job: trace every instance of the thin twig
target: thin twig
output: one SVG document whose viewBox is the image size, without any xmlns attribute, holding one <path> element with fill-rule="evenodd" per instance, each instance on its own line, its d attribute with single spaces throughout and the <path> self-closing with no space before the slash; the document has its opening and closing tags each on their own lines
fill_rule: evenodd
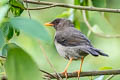
<svg viewBox="0 0 120 80">
<path fill-rule="evenodd" d="M 6 57 L 4 56 L 0 56 L 0 61 L 2 65 L 5 60 L 6 62 Z"/>
<path fill-rule="evenodd" d="M 52 75 L 52 74 L 40 69 L 40 71 L 48 75 L 56 78 L 56 77 Z"/>
<path fill-rule="evenodd" d="M 116 75 L 110 75 L 109 77 L 104 80 L 110 80 Z"/>
<path fill-rule="evenodd" d="M 80 73 L 80 77 L 93 76 L 106 75 L 116 75 L 120 74 L 120 70 L 107 70 L 103 71 L 94 71 L 82 72 Z M 68 77 L 67 78 L 77 78 L 78 76 L 78 74 L 76 73 L 68 73 Z M 50 79 L 54 79 L 56 78 L 51 76 L 47 74 L 44 76 L 47 77 Z M 66 76 L 61 73 L 58 74 L 63 78 L 65 78 L 65 77 Z M 57 77 L 58 76 L 54 73 L 52 73 L 50 74 Z"/>
<path fill-rule="evenodd" d="M 83 6 L 74 5 L 62 3 L 49 2 L 43 1 L 36 1 L 26 0 L 28 1 L 24 0 L 24 2 L 33 4 L 37 4 L 40 5 L 38 4 L 43 5 L 56 5 L 53 7 L 58 7 L 71 8 L 82 10 L 94 11 L 105 12 L 119 13 L 120 13 L 120 9 L 116 9 L 106 8 L 99 8 L 95 7 Z M 50 8 L 50 7 L 49 6 L 49 8 Z M 46 9 L 46 8 L 45 7 L 45 9 Z M 36 10 L 36 9 L 35 8 L 35 10 Z"/>
<path fill-rule="evenodd" d="M 26 3 L 26 7 L 27 7 L 26 9 L 31 20 L 30 10 L 29 12 L 28 6 L 28 3 Z M 26 0 L 26 1 L 27 1 L 28 0 Z"/>
<path fill-rule="evenodd" d="M 94 33 L 95 35 L 105 38 L 120 38 L 120 35 L 107 35 L 100 33 L 95 32 L 90 24 L 87 19 L 86 14 L 84 9 L 83 11 L 83 18 L 85 23 L 90 31 Z"/>
<path fill-rule="evenodd" d="M 50 5 L 48 6 L 43 7 L 31 8 L 27 8 L 29 9 L 25 8 L 27 10 L 37 10 L 46 9 L 57 6 L 55 5 Z"/>
<path fill-rule="evenodd" d="M 95 11 L 103 12 L 107 12 L 120 13 L 120 9 L 117 9 L 103 8 L 89 7 L 85 6 L 87 7 L 83 6 L 79 6 L 67 4 L 59 3 L 49 2 L 41 1 L 37 2 L 39 1 L 34 1 L 26 0 L 28 1 L 24 0 L 24 2 L 28 3 L 37 4 L 46 5 L 50 5 L 45 7 L 31 8 L 27 9 L 30 10 L 38 10 L 50 8 L 55 7 L 62 7 L 71 8 L 83 10 L 83 17 L 84 20 L 86 24 L 90 31 L 97 35 L 98 36 L 105 38 L 120 38 L 120 35 L 107 35 L 100 33 L 95 32 L 89 23 L 86 17 L 85 11 L 84 10 Z"/>
<path fill-rule="evenodd" d="M 50 65 L 53 70 L 57 76 L 57 78 L 55 75 L 56 79 L 62 80 L 61 76 L 56 72 L 56 70 L 48 58 L 48 55 L 47 57 L 46 53 L 41 45 L 40 41 L 39 40 L 40 46 L 40 47 L 47 61 Z"/>
<path fill-rule="evenodd" d="M 4 56 L 0 56 L 0 58 L 2 58 L 6 59 L 6 57 Z"/>
</svg>

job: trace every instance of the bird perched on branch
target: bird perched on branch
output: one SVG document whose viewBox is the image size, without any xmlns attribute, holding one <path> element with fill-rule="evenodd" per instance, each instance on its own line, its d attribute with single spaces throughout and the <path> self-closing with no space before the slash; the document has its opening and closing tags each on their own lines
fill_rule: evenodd
<svg viewBox="0 0 120 80">
<path fill-rule="evenodd" d="M 44 24 L 47 26 L 53 26 L 55 29 L 56 30 L 54 42 L 57 50 L 61 57 L 62 55 L 64 58 L 69 60 L 69 61 L 65 69 L 64 70 L 63 74 L 67 77 L 67 71 L 68 67 L 72 61 L 73 60 L 81 60 L 80 68 L 81 69 L 77 71 L 78 75 L 79 78 L 82 67 L 83 61 L 86 56 L 90 54 L 90 55 L 95 56 L 95 57 L 100 55 L 103 56 L 108 56 L 108 55 L 93 47 L 91 43 L 85 35 L 80 32 L 80 31 L 75 28 L 74 27 L 73 23 L 69 20 L 60 18 L 58 18 L 52 21 L 52 22 Z"/>
</svg>

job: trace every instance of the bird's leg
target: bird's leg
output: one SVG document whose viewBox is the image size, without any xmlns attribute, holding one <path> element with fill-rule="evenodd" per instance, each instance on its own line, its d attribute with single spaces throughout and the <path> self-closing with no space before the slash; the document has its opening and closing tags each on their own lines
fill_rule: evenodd
<svg viewBox="0 0 120 80">
<path fill-rule="evenodd" d="M 82 66 L 84 59 L 83 55 L 81 58 L 80 70 L 78 72 L 77 70 L 78 76 L 78 80 L 79 80 L 80 74 L 80 73 L 82 70 Z"/>
<path fill-rule="evenodd" d="M 68 75 L 67 74 L 67 70 L 73 59 L 74 58 L 70 58 L 70 59 L 67 65 L 64 70 L 65 71 L 61 73 L 64 74 L 66 78 L 66 80 Z"/>
</svg>

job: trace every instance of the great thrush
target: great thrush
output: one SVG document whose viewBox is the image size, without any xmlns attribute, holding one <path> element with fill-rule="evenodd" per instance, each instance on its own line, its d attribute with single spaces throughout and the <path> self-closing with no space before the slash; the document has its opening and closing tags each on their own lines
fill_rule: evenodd
<svg viewBox="0 0 120 80">
<path fill-rule="evenodd" d="M 77 60 L 81 59 L 80 69 L 81 70 L 77 71 L 78 75 L 79 78 L 80 74 L 81 71 L 84 58 L 89 54 L 91 54 L 93 56 L 100 56 L 98 55 L 104 56 L 108 56 L 108 55 L 93 47 L 93 46 L 86 36 L 80 32 L 80 31 L 75 28 L 74 27 L 73 23 L 69 20 L 60 18 L 58 18 L 52 21 L 52 22 L 44 24 L 47 26 L 53 26 L 55 29 L 56 30 L 54 42 L 57 50 L 60 56 L 63 56 L 64 58 L 69 60 L 69 61 L 65 69 L 64 70 L 63 74 L 67 77 L 67 70 L 69 65 L 72 61 L 73 60 Z"/>
</svg>

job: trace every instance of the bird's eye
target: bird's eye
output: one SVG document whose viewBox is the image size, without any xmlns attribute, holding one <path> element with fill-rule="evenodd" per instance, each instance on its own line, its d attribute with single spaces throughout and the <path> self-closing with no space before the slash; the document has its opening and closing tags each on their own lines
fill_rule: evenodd
<svg viewBox="0 0 120 80">
<path fill-rule="evenodd" d="M 56 22 L 57 23 L 59 23 L 58 19 Z"/>
<path fill-rule="evenodd" d="M 59 24 L 59 21 L 54 22 L 57 24 Z"/>
</svg>

